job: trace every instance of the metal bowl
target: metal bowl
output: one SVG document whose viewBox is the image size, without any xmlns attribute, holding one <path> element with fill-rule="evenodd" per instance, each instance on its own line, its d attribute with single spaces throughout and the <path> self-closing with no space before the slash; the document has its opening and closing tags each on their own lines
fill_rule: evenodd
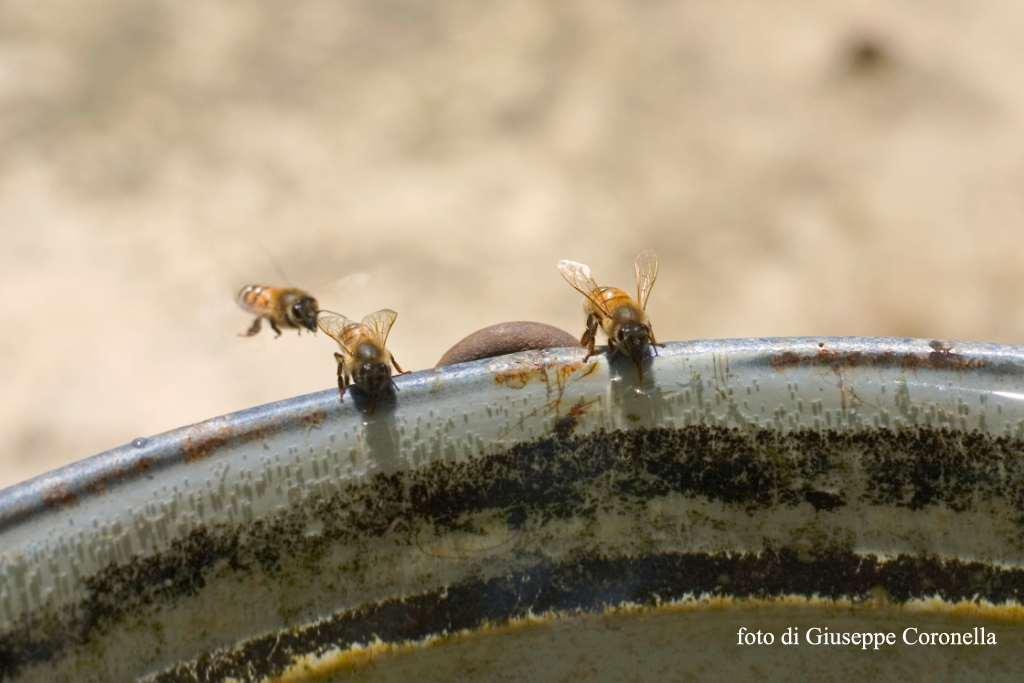
<svg viewBox="0 0 1024 683">
<path fill-rule="evenodd" d="M 868 668 L 881 680 L 943 676 L 958 680 L 1014 680 L 1024 665 L 1020 604 L 1024 591 L 1024 348 L 986 344 L 893 339 L 825 338 L 729 340 L 667 344 L 646 366 L 643 388 L 630 360 L 585 359 L 580 348 L 527 352 L 402 376 L 369 418 L 356 395 L 326 391 L 218 418 L 124 446 L 0 492 L 0 681 L 441 680 L 655 680 L 694 677 L 847 680 Z"/>
</svg>

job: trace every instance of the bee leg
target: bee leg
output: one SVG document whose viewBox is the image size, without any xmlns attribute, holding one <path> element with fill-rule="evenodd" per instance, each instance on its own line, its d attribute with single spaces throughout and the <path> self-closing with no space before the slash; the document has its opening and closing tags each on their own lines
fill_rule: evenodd
<svg viewBox="0 0 1024 683">
<path fill-rule="evenodd" d="M 585 363 L 593 353 L 594 347 L 594 340 L 588 328 L 583 334 L 580 341 L 581 347 L 588 349 L 588 352 L 584 359 Z"/>
<path fill-rule="evenodd" d="M 588 349 L 588 353 L 584 359 L 584 363 L 593 355 L 595 346 L 596 334 L 599 323 L 598 315 L 590 314 L 587 320 L 587 326 L 585 331 L 581 338 L 581 346 Z"/>
<path fill-rule="evenodd" d="M 282 335 L 281 331 L 274 321 L 273 319 L 268 318 L 268 321 L 271 327 L 276 333 L 275 339 L 276 338 Z"/>
<path fill-rule="evenodd" d="M 608 347 L 611 352 L 609 356 L 609 363 L 622 353 L 621 346 L 617 345 L 612 338 L 608 338 Z"/>
<path fill-rule="evenodd" d="M 395 368 L 399 374 L 407 374 L 407 371 L 403 371 L 392 354 L 391 361 Z M 393 390 L 397 391 L 398 389 L 393 377 L 389 381 L 390 385 Z"/>
<path fill-rule="evenodd" d="M 339 402 L 343 403 L 344 395 L 348 384 L 343 361 L 344 357 L 340 354 L 336 352 L 334 355 L 337 362 L 337 372 L 339 392 L 340 395 Z"/>
<path fill-rule="evenodd" d="M 654 348 L 654 352 L 657 357 L 658 354 L 657 347 L 664 347 L 666 344 L 656 342 L 652 328 L 649 325 L 647 328 L 650 340 L 650 345 Z"/>
<path fill-rule="evenodd" d="M 245 334 L 239 334 L 239 336 L 247 336 L 245 337 L 253 336 L 259 332 L 261 328 L 262 317 L 257 317 Z"/>
</svg>

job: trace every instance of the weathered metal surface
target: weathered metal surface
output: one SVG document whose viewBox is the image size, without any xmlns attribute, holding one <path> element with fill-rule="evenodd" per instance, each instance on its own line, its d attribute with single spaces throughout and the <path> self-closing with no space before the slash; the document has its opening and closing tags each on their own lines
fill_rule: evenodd
<svg viewBox="0 0 1024 683">
<path fill-rule="evenodd" d="M 16 681 L 262 680 L 309 669 L 325 676 L 407 676 L 409 659 L 386 658 L 395 649 L 424 653 L 436 678 L 459 679 L 457 662 L 474 654 L 461 646 L 441 673 L 454 633 L 488 648 L 488 633 L 565 632 L 564 619 L 610 619 L 632 633 L 631 612 L 608 616 L 606 608 L 646 604 L 651 624 L 666 604 L 689 616 L 711 608 L 755 628 L 760 622 L 742 607 L 753 599 L 780 608 L 831 619 L 855 605 L 861 618 L 896 621 L 931 604 L 927 619 L 949 619 L 959 600 L 1000 606 L 972 611 L 969 626 L 985 623 L 1019 644 L 1022 636 L 1016 609 L 1024 595 L 1024 349 L 1009 346 L 897 339 L 736 339 L 670 344 L 645 366 L 646 385 L 639 392 L 632 362 L 586 361 L 582 348 L 523 353 L 397 377 L 398 392 L 367 418 L 332 390 L 238 413 L 130 444 L 0 492 L 0 678 Z M 733 667 L 743 659 L 730 641 L 704 643 L 700 657 Z M 700 620 L 676 616 L 670 631 L 700 639 Z M 948 657 L 951 671 L 976 660 L 952 650 L 929 650 L 929 657 Z M 645 671 L 630 655 L 640 645 L 632 641 L 618 661 L 628 671 Z M 665 649 L 687 650 L 664 642 L 641 659 L 665 663 Z M 1017 649 L 1000 649 L 1002 666 L 1024 665 Z M 919 651 L 903 648 L 893 672 L 905 671 Z M 814 650 L 803 665 L 795 649 L 786 661 L 812 673 Z M 613 639 L 597 639 L 602 657 L 615 657 Z M 512 677 L 536 681 L 540 665 Z M 700 672 L 677 657 L 672 670 Z M 385 657 L 361 669 L 367 657 Z"/>
</svg>

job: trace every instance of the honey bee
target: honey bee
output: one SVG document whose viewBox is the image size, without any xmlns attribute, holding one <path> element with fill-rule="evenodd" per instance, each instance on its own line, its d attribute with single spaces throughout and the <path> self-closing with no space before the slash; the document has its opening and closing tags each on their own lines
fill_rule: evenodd
<svg viewBox="0 0 1024 683">
<path fill-rule="evenodd" d="M 301 290 L 293 288 L 284 288 L 262 285 L 248 285 L 240 290 L 236 297 L 237 304 L 244 310 L 257 316 L 253 323 L 246 333 L 239 336 L 252 336 L 260 332 L 262 319 L 266 319 L 277 336 L 281 336 L 281 327 L 296 329 L 300 332 L 303 327 L 316 333 L 317 323 L 318 302 L 312 296 Z"/>
<path fill-rule="evenodd" d="M 353 385 L 361 389 L 370 398 L 369 415 L 373 414 L 378 394 L 392 384 L 390 364 L 401 374 L 405 373 L 385 346 L 389 331 L 398 314 L 389 308 L 367 315 L 359 324 L 341 315 L 320 315 L 317 322 L 321 330 L 336 341 L 341 348 L 341 353 L 336 353 L 338 383 L 341 402 L 348 386 Z"/>
<path fill-rule="evenodd" d="M 638 288 L 636 301 L 619 288 L 598 286 L 591 277 L 589 266 L 565 259 L 558 262 L 558 269 L 567 282 L 586 297 L 583 308 L 587 316 L 586 329 L 581 338 L 581 346 L 588 348 L 587 360 L 594 352 L 596 335 L 599 325 L 607 335 L 612 360 L 620 353 L 627 355 L 635 362 L 641 386 L 643 382 L 642 361 L 648 346 L 664 346 L 657 343 L 650 323 L 645 311 L 647 300 L 658 273 L 658 259 L 654 250 L 644 250 L 634 261 Z"/>
</svg>

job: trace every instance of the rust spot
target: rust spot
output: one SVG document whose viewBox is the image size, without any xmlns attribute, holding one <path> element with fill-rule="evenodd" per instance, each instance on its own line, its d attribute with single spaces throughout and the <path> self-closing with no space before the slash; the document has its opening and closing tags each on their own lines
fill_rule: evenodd
<svg viewBox="0 0 1024 683">
<path fill-rule="evenodd" d="M 238 435 L 238 443 L 243 444 L 249 443 L 256 440 L 262 440 L 275 433 L 280 432 L 282 427 L 279 423 L 243 432 Z"/>
<path fill-rule="evenodd" d="M 583 366 L 583 363 L 569 363 L 557 366 L 557 382 L 561 395 L 571 376 Z M 587 371 L 580 376 L 584 377 L 592 373 L 596 368 L 596 364 L 589 364 Z"/>
<path fill-rule="evenodd" d="M 842 369 L 842 359 L 840 355 L 833 351 L 823 348 L 817 353 L 814 365 L 821 366 L 826 366 L 837 372 Z"/>
<path fill-rule="evenodd" d="M 155 462 L 155 458 L 148 456 L 137 458 L 133 464 L 131 469 L 133 474 L 140 474 L 148 470 Z"/>
<path fill-rule="evenodd" d="M 233 441 L 238 444 L 246 444 L 251 442 L 265 439 L 282 430 L 282 424 L 277 422 L 260 427 L 236 432 L 229 427 L 223 425 L 215 427 L 211 426 L 199 425 L 192 427 L 180 450 L 182 458 L 185 462 L 192 462 L 204 459 Z"/>
<path fill-rule="evenodd" d="M 499 374 L 495 374 L 495 382 L 498 384 L 503 384 L 509 387 L 518 389 L 523 388 L 535 377 L 541 373 L 546 379 L 546 369 L 542 366 L 523 370 Z"/>
<path fill-rule="evenodd" d="M 546 413 L 553 412 L 556 419 L 555 430 L 558 434 L 560 429 L 567 430 L 566 435 L 570 434 L 575 427 L 578 419 L 594 401 L 578 404 L 570 408 L 569 414 L 564 418 L 559 417 L 560 408 L 566 385 L 572 373 L 585 365 L 581 363 L 569 363 L 556 367 L 556 380 L 558 395 L 540 409 L 536 408 L 498 436 L 503 438 L 516 429 L 520 428 L 528 418 L 536 417 L 540 412 Z M 596 364 L 588 364 L 580 377 L 585 377 L 594 371 Z M 522 378 L 517 376 L 511 386 L 515 388 L 522 388 L 526 382 L 519 384 Z M 494 380 L 498 383 L 508 383 L 508 374 Z M 542 366 L 537 370 L 544 370 L 543 377 L 547 379 L 546 367 Z M 528 373 L 527 380 L 535 373 Z M 490 371 L 495 372 L 495 368 L 489 367 Z M 569 417 L 571 421 L 561 421 Z"/>
<path fill-rule="evenodd" d="M 101 495 L 105 493 L 108 483 L 116 482 L 139 475 L 149 469 L 156 462 L 155 458 L 147 456 L 139 458 L 131 463 L 129 468 L 116 467 L 112 470 L 92 479 L 82 482 L 77 491 L 68 489 L 62 482 L 49 487 L 43 495 L 43 502 L 52 509 L 56 509 L 77 503 L 80 494 Z"/>
<path fill-rule="evenodd" d="M 57 508 L 76 503 L 78 496 L 75 492 L 67 489 L 63 483 L 58 483 L 48 487 L 43 496 L 43 501 L 48 507 Z"/>
<path fill-rule="evenodd" d="M 302 420 L 309 428 L 319 428 L 327 415 L 325 411 L 316 411 L 303 417 Z"/>
<path fill-rule="evenodd" d="M 871 358 L 862 352 L 858 351 L 849 352 L 844 354 L 824 348 L 823 345 L 819 344 L 820 349 L 810 362 L 804 362 L 805 365 L 830 368 L 832 371 L 837 373 L 846 368 L 855 368 L 862 364 L 869 365 L 874 364 Z"/>
<path fill-rule="evenodd" d="M 983 360 L 974 360 L 968 359 L 961 355 L 954 353 L 948 343 L 938 340 L 931 340 L 928 345 L 934 350 L 929 354 L 928 359 L 930 366 L 936 369 L 958 369 L 978 367 L 983 367 L 985 364 Z"/>
<path fill-rule="evenodd" d="M 194 428 L 195 434 L 189 434 L 180 450 L 182 458 L 185 462 L 193 462 L 204 459 L 227 444 L 231 435 L 231 429 L 222 425 L 211 434 L 207 428 L 198 427 Z"/>
<path fill-rule="evenodd" d="M 578 425 L 581 417 L 585 414 L 586 410 L 594 401 L 586 403 L 581 399 L 569 409 L 568 414 L 556 420 L 554 428 L 555 435 L 560 439 L 566 439 L 571 435 Z"/>
<path fill-rule="evenodd" d="M 985 361 L 978 359 L 969 359 L 952 351 L 947 343 L 935 340 L 929 344 L 934 350 L 926 356 L 916 353 L 899 354 L 893 351 L 886 351 L 882 353 L 867 353 L 860 351 L 841 353 L 825 348 L 823 343 L 818 343 L 819 349 L 815 354 L 801 355 L 793 351 L 784 351 L 771 357 L 769 364 L 778 371 L 796 367 L 825 367 L 837 373 L 847 369 L 861 366 L 881 368 L 892 367 L 915 370 L 921 367 L 938 370 L 961 369 L 984 367 Z"/>
<path fill-rule="evenodd" d="M 902 368 L 916 370 L 923 362 L 920 356 L 913 353 L 909 353 L 904 356 L 900 365 Z"/>
<path fill-rule="evenodd" d="M 845 358 L 846 364 L 850 367 L 857 367 L 865 356 L 864 352 L 856 351 L 845 354 Z"/>
<path fill-rule="evenodd" d="M 487 369 L 493 374 L 495 383 L 517 389 L 525 387 L 531 381 L 538 378 L 547 380 L 547 367 L 541 357 L 531 356 L 523 356 L 501 357 L 488 365 Z"/>
<path fill-rule="evenodd" d="M 536 358 L 532 357 L 508 359 L 504 357 L 488 365 L 488 369 L 494 376 L 495 383 L 502 384 L 517 389 L 525 387 L 528 383 L 536 379 L 548 381 L 548 373 L 549 367 L 555 371 L 555 380 L 561 393 L 564 389 L 572 374 L 585 365 L 580 362 L 568 363 L 548 366 L 543 357 Z M 592 363 L 583 377 L 594 371 Z"/>
<path fill-rule="evenodd" d="M 771 358 L 770 363 L 773 367 L 779 370 L 799 366 L 802 358 L 796 353 L 792 351 L 785 351 L 775 355 Z"/>
</svg>

